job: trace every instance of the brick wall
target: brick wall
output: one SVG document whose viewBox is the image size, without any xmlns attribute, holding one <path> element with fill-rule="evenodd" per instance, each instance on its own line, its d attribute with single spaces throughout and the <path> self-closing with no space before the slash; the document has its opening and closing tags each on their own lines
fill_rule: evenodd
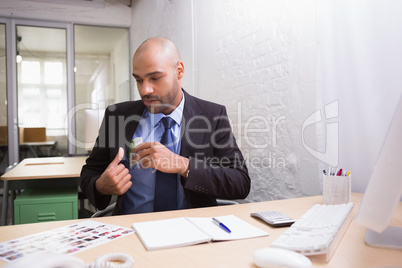
<svg viewBox="0 0 402 268">
<path fill-rule="evenodd" d="M 133 25 L 134 49 L 148 36 L 162 35 L 172 39 L 182 51 L 182 55 L 186 70 L 185 76 L 191 78 L 183 81 L 183 87 L 198 97 L 223 104 L 227 107 L 237 141 L 243 153 L 247 158 L 252 184 L 252 190 L 248 198 L 252 201 L 269 200 L 320 194 L 318 161 L 303 148 L 302 138 L 310 146 L 316 148 L 316 129 L 312 127 L 305 128 L 305 137 L 302 137 L 302 126 L 305 119 L 316 110 L 316 49 L 315 8 L 314 1 L 291 1 L 193 0 L 161 0 L 157 1 L 138 1 L 133 8 Z"/>
</svg>

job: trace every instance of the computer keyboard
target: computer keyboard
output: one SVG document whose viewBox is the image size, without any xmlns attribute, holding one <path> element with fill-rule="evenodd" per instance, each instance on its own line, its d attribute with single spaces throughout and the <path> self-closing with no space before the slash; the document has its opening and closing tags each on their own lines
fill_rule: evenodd
<svg viewBox="0 0 402 268">
<path fill-rule="evenodd" d="M 333 252 L 329 252 L 330 250 L 334 251 L 337 245 L 341 239 L 349 224 L 352 218 L 351 212 L 354 205 L 351 201 L 350 203 L 335 205 L 328 205 L 318 204 L 309 209 L 306 213 L 274 241 L 271 246 L 274 247 L 283 248 L 298 252 L 307 256 L 325 254 L 330 253 L 329 259 L 331 257 Z"/>
</svg>

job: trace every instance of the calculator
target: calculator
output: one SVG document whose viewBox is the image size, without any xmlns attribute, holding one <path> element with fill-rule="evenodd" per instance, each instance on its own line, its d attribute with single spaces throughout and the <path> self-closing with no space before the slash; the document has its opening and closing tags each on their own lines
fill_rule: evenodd
<svg viewBox="0 0 402 268">
<path fill-rule="evenodd" d="M 255 212 L 250 214 L 251 216 L 259 219 L 263 221 L 269 225 L 275 227 L 282 227 L 291 226 L 296 220 L 291 218 L 285 214 L 281 212 L 275 211 L 262 211 L 260 212 Z"/>
</svg>

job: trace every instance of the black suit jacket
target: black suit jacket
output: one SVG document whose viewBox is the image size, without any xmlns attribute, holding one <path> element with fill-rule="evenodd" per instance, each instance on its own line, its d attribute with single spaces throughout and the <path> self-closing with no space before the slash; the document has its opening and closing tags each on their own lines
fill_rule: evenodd
<svg viewBox="0 0 402 268">
<path fill-rule="evenodd" d="M 183 90 L 185 101 L 183 113 L 181 150 L 180 155 L 190 159 L 190 171 L 187 179 L 181 179 L 187 201 L 191 208 L 211 206 L 217 205 L 216 198 L 229 199 L 245 199 L 250 191 L 250 180 L 243 156 L 237 145 L 230 126 L 225 107 L 220 105 L 193 97 Z M 130 142 L 143 113 L 145 106 L 142 101 L 129 101 L 109 106 L 106 110 L 96 143 L 81 172 L 81 189 L 96 208 L 103 209 L 110 203 L 111 196 L 101 195 L 96 191 L 95 182 L 105 170 L 111 161 L 115 158 L 119 147 L 123 147 L 127 153 Z M 120 214 L 122 205 L 121 198 L 118 198 L 115 214 Z"/>
</svg>

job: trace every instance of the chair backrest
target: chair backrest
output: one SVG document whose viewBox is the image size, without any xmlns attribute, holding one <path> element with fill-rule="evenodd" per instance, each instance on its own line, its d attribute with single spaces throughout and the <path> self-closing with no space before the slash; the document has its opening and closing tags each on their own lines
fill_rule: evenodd
<svg viewBox="0 0 402 268">
<path fill-rule="evenodd" d="M 234 205 L 239 204 L 239 202 L 232 200 L 221 199 L 217 199 L 217 202 L 218 206 L 227 205 Z"/>
<path fill-rule="evenodd" d="M 23 128 L 23 138 L 21 139 L 23 143 L 34 142 L 42 142 L 47 141 L 46 130 L 46 128 L 44 127 L 29 127 L 27 128 Z"/>
<path fill-rule="evenodd" d="M 114 209 L 116 205 L 116 203 L 113 203 L 107 207 L 103 210 L 98 211 L 94 213 L 91 217 L 91 218 L 107 216 L 111 216 L 113 213 Z"/>
</svg>

